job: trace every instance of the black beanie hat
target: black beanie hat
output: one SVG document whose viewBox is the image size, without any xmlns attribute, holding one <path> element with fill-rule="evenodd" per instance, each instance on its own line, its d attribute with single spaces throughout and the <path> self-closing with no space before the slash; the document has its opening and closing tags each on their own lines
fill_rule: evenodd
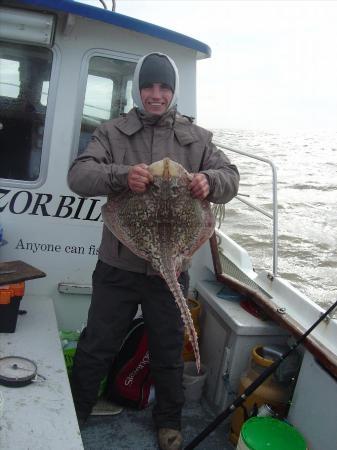
<svg viewBox="0 0 337 450">
<path fill-rule="evenodd" d="M 143 62 L 140 70 L 139 77 L 139 88 L 140 90 L 148 85 L 155 83 L 160 83 L 168 85 L 173 93 L 175 89 L 175 72 L 170 62 L 165 55 L 154 54 L 150 54 Z"/>
</svg>

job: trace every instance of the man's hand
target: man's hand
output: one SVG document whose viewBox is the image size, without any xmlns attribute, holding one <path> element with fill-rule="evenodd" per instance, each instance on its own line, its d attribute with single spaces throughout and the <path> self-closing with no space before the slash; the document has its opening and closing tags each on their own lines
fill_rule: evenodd
<svg viewBox="0 0 337 450">
<path fill-rule="evenodd" d="M 209 194 L 210 192 L 210 188 L 207 176 L 205 174 L 201 173 L 196 173 L 198 174 L 194 174 L 193 178 L 189 186 L 189 188 L 191 192 L 191 196 L 198 199 L 202 200 L 206 198 Z"/>
<path fill-rule="evenodd" d="M 128 174 L 128 185 L 131 191 L 135 193 L 141 193 L 145 192 L 149 183 L 152 182 L 153 178 L 152 174 L 149 172 L 147 164 L 138 164 L 130 167 Z"/>
</svg>

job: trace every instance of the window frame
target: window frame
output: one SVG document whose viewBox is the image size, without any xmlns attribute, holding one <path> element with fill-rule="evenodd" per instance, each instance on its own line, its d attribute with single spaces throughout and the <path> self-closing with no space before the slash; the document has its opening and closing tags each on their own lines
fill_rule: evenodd
<svg viewBox="0 0 337 450">
<path fill-rule="evenodd" d="M 100 57 L 123 61 L 126 62 L 132 62 L 136 64 L 141 56 L 136 54 L 105 50 L 107 49 L 90 49 L 84 53 L 82 60 L 80 71 L 78 92 L 77 95 L 77 105 L 75 115 L 74 130 L 72 140 L 72 149 L 70 153 L 70 157 L 69 166 L 70 166 L 78 154 L 79 141 L 80 137 L 81 125 L 86 91 L 87 79 L 89 71 L 90 60 L 95 57 Z"/>
<path fill-rule="evenodd" d="M 39 175 L 36 180 L 23 180 L 3 178 L 0 177 L 0 182 L 1 186 L 5 187 L 27 189 L 33 189 L 41 187 L 46 182 L 48 171 L 49 157 L 50 153 L 51 137 L 57 97 L 57 86 L 60 69 L 61 53 L 57 46 L 47 47 L 51 53 L 52 53 L 52 60 L 47 103 L 44 127 Z M 7 43 L 7 42 L 1 40 L 0 44 Z M 45 46 L 38 45 L 37 47 L 46 48 Z M 27 44 L 20 44 L 19 45 L 24 46 Z"/>
</svg>

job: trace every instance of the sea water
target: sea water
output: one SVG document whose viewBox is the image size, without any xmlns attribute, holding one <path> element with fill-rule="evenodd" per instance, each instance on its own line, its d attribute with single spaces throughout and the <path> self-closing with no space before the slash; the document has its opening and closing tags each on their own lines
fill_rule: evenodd
<svg viewBox="0 0 337 450">
<path fill-rule="evenodd" d="M 238 149 L 254 155 L 270 159 L 276 165 L 278 182 L 278 239 L 278 274 L 289 281 L 312 300 L 325 308 L 337 300 L 336 272 L 337 268 L 337 132 L 312 132 L 290 133 L 222 129 L 213 131 L 215 139 L 226 146 Z M 254 268 L 272 271 L 272 220 L 234 198 L 226 207 L 226 217 L 222 227 L 223 231 L 246 248 L 252 258 Z M 236 154 L 229 151 L 225 151 L 233 163 L 237 164 L 241 177 L 239 192 L 250 202 L 272 213 L 272 184 L 271 171 L 268 165 Z"/>
</svg>

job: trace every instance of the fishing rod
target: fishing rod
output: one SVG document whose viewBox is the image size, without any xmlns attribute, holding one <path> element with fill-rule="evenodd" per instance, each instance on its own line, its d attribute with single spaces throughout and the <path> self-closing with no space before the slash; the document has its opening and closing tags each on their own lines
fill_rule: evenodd
<svg viewBox="0 0 337 450">
<path fill-rule="evenodd" d="M 285 352 L 281 355 L 279 359 L 275 361 L 268 367 L 246 388 L 242 394 L 235 399 L 231 405 L 230 405 L 221 413 L 198 435 L 183 449 L 186 450 L 192 450 L 202 441 L 222 422 L 229 416 L 265 381 L 270 375 L 274 373 L 279 366 L 307 337 L 337 306 L 337 301 L 323 313 L 315 323 Z"/>
</svg>

